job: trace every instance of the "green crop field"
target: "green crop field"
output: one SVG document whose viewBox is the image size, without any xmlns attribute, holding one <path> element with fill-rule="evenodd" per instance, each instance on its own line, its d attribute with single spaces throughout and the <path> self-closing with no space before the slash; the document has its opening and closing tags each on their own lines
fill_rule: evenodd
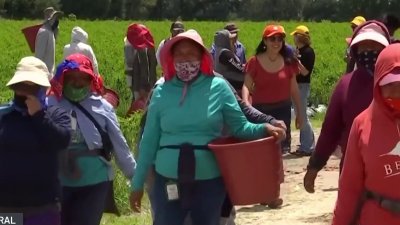
<svg viewBox="0 0 400 225">
<path fill-rule="evenodd" d="M 130 92 L 126 85 L 124 72 L 123 41 L 129 21 L 75 21 L 61 20 L 60 25 L 60 30 L 56 48 L 56 62 L 61 62 L 63 46 L 70 42 L 70 33 L 73 26 L 80 26 L 89 33 L 89 41 L 95 52 L 99 65 L 99 70 L 105 80 L 106 85 L 118 91 L 122 102 L 118 110 L 122 129 L 131 147 L 135 151 L 135 141 L 137 134 L 137 128 L 140 115 L 129 118 L 122 118 L 130 103 Z M 344 38 L 352 34 L 348 23 L 341 23 L 321 22 L 323 23 L 304 23 L 310 28 L 312 43 L 316 53 L 316 63 L 312 83 L 312 102 L 317 103 L 327 103 L 329 96 L 334 85 L 345 69 L 343 58 L 346 46 Z M 0 48 L 3 52 L 0 56 L 0 69 L 1 73 L 0 80 L 3 86 L 1 89 L 0 102 L 8 102 L 13 94 L 4 86 L 13 74 L 16 65 L 20 58 L 32 54 L 21 31 L 22 28 L 41 22 L 24 20 L 20 21 L 0 20 L 1 30 L 1 37 Z M 139 215 L 129 215 L 128 192 L 129 188 L 126 179 L 122 178 L 121 174 L 117 172 L 116 185 L 115 183 L 118 203 L 125 216 L 121 218 L 117 218 L 110 216 L 105 216 L 102 224 L 151 224 L 149 215 L 148 204 L 145 204 L 144 214 Z M 239 39 L 245 45 L 248 58 L 253 55 L 256 47 L 261 39 L 261 34 L 266 22 L 237 22 L 240 28 Z M 186 28 L 196 29 L 202 36 L 206 46 L 211 46 L 213 39 L 214 32 L 224 26 L 224 22 L 185 22 Z M 154 36 L 157 45 L 163 38 L 168 37 L 170 22 L 149 22 L 143 23 L 150 28 Z M 288 34 L 300 23 L 296 22 L 282 22 L 288 35 L 287 42 L 293 44 L 292 37 Z"/>
</svg>

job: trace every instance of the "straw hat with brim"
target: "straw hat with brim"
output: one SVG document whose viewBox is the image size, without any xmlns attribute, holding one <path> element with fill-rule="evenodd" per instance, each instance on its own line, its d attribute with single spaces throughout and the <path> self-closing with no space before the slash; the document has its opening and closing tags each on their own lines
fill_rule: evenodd
<svg viewBox="0 0 400 225">
<path fill-rule="evenodd" d="M 240 30 L 236 25 L 235 23 L 229 23 L 225 25 L 224 29 L 228 30 L 230 33 L 238 33 Z"/>
<path fill-rule="evenodd" d="M 388 46 L 389 42 L 386 36 L 385 35 L 385 31 L 378 25 L 374 23 L 373 23 L 366 25 L 359 30 L 355 37 L 351 40 L 351 44 L 350 45 L 351 47 L 363 41 L 367 40 L 371 40 L 379 43 L 383 45 L 384 46 Z"/>
<path fill-rule="evenodd" d="M 25 57 L 21 59 L 21 61 L 17 64 L 16 71 L 14 75 L 11 80 L 7 83 L 7 87 L 17 83 L 24 82 L 28 81 L 44 87 L 50 87 L 50 83 L 48 79 L 49 75 L 50 75 L 47 67 L 46 64 L 39 59 L 35 57 L 31 56 L 27 57 Z"/>
<path fill-rule="evenodd" d="M 55 17 L 59 17 L 63 15 L 63 12 L 62 11 L 58 11 L 56 10 L 52 7 L 49 7 L 44 10 L 45 20 L 50 20 L 54 18 Z"/>
</svg>

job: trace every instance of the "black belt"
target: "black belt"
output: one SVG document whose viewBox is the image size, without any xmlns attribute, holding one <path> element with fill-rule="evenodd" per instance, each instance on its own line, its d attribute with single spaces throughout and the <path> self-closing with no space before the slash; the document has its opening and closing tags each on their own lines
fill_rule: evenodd
<svg viewBox="0 0 400 225">
<path fill-rule="evenodd" d="M 171 145 L 161 146 L 160 149 L 174 149 L 179 150 L 178 169 L 178 182 L 180 189 L 180 196 L 182 207 L 186 209 L 190 208 L 192 203 L 191 201 L 193 196 L 194 189 L 195 175 L 196 166 L 195 151 L 193 150 L 198 150 L 211 151 L 207 145 L 193 145 L 189 143 L 184 143 L 180 145 Z"/>
<path fill-rule="evenodd" d="M 396 200 L 388 198 L 385 197 L 377 193 L 370 191 L 366 191 L 366 198 L 369 200 L 373 200 L 377 202 L 381 208 L 385 209 L 393 213 L 393 214 L 397 214 L 400 215 L 400 200 Z"/>
</svg>

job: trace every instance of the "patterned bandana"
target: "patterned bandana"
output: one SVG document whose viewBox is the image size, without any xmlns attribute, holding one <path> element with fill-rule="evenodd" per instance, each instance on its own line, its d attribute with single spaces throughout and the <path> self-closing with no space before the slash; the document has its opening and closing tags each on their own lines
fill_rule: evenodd
<svg viewBox="0 0 400 225">
<path fill-rule="evenodd" d="M 174 64 L 177 75 L 177 76 L 181 81 L 185 82 L 189 82 L 198 76 L 201 62 L 199 61 L 193 61 L 189 62 L 182 62 L 176 63 Z"/>
</svg>

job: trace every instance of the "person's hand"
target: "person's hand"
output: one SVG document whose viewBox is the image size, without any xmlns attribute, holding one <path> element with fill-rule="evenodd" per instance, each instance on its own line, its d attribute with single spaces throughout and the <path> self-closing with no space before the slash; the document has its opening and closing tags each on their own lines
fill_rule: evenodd
<svg viewBox="0 0 400 225">
<path fill-rule="evenodd" d="M 132 191 L 130 195 L 130 204 L 131 208 L 134 212 L 139 213 L 141 212 L 141 204 L 143 196 L 143 191 Z"/>
<path fill-rule="evenodd" d="M 282 128 L 274 126 L 270 124 L 266 124 L 266 127 L 268 135 L 275 137 L 277 139 L 277 143 L 281 142 L 282 141 L 286 138 L 286 131 Z"/>
<path fill-rule="evenodd" d="M 272 124 L 273 125 L 280 128 L 284 129 L 286 131 L 287 130 L 286 123 L 285 125 L 284 121 L 280 120 L 275 120 L 277 121 Z"/>
<path fill-rule="evenodd" d="M 308 169 L 305 175 L 303 180 L 303 184 L 305 189 L 308 193 L 314 193 L 315 191 L 315 180 L 317 176 L 318 172 L 316 169 Z"/>
<path fill-rule="evenodd" d="M 304 125 L 304 121 L 300 118 L 302 117 L 296 116 L 295 121 L 295 125 L 296 129 L 302 129 L 303 125 Z"/>
<path fill-rule="evenodd" d="M 28 113 L 31 117 L 32 116 L 38 112 L 42 110 L 42 106 L 39 100 L 36 96 L 31 95 L 27 95 L 27 99 L 25 101 L 26 106 L 27 104 Z"/>
</svg>

